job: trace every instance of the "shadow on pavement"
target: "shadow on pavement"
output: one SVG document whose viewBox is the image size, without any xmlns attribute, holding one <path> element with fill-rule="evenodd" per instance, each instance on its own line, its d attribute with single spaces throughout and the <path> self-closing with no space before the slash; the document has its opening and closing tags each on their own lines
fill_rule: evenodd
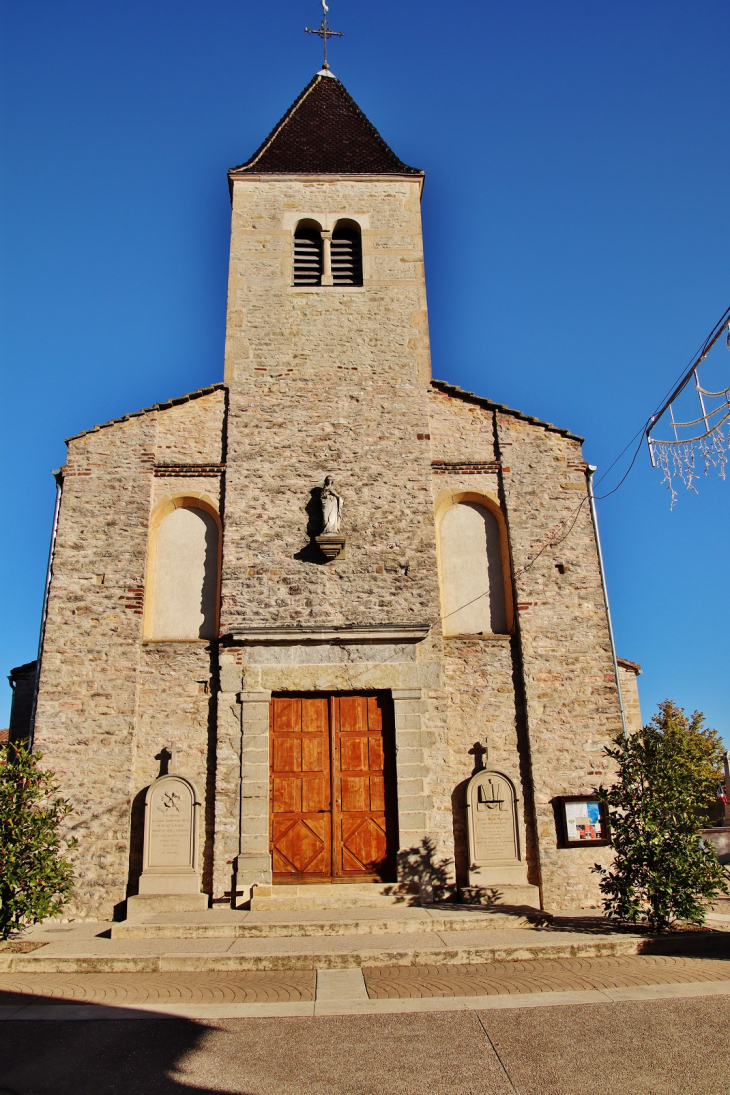
<svg viewBox="0 0 730 1095">
<path fill-rule="evenodd" d="M 204 1087 L 185 1082 L 185 1058 L 200 1048 L 208 1031 L 216 1029 L 212 1024 L 147 1012 L 142 1019 L 50 1019 L 34 1018 L 0 1020 L 0 1095 L 163 1095 L 226 1095 L 225 1089 Z M 76 1001 L 36 995 L 1 992 L 0 1007 L 48 1006 L 82 1008 L 96 1006 Z M 252 1095 L 239 1089 L 228 1095 Z"/>
</svg>

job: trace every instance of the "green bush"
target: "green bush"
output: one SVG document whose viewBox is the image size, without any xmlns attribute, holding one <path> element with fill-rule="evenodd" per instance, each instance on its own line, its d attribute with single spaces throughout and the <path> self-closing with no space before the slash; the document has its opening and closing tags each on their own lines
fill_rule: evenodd
<svg viewBox="0 0 730 1095">
<path fill-rule="evenodd" d="M 601 786 L 598 793 L 607 802 L 615 857 L 609 869 L 596 865 L 606 913 L 629 923 L 645 922 L 652 931 L 661 931 L 678 921 L 704 924 L 707 904 L 728 889 L 725 875 L 714 850 L 701 842 L 701 829 L 705 827 L 716 797 L 716 786 L 722 770 L 722 744 L 716 731 L 704 727 L 704 716 L 696 711 L 689 719 L 679 707 L 665 699 L 650 724 L 628 738 L 620 734 L 606 752 L 618 765 L 617 779 L 610 791 Z"/>
<path fill-rule="evenodd" d="M 61 823 L 72 811 L 71 805 L 57 794 L 59 788 L 52 773 L 37 766 L 43 754 L 30 752 L 22 745 L 9 744 L 0 747 L 0 938 L 6 939 L 10 933 L 25 926 L 59 914 L 74 888 L 72 866 L 61 854 L 62 841 L 59 832 Z M 76 840 L 67 841 L 68 848 L 76 844 Z"/>
</svg>

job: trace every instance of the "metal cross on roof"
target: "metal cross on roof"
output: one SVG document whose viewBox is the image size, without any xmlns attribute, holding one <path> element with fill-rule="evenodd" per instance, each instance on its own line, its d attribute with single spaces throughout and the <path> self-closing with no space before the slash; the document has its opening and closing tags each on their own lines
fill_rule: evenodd
<svg viewBox="0 0 730 1095">
<path fill-rule="evenodd" d="M 323 69 L 329 69 L 329 65 L 327 59 L 327 44 L 328 38 L 335 37 L 344 37 L 343 33 L 331 30 L 328 25 L 327 20 L 328 6 L 325 0 L 321 0 L 322 4 L 323 14 L 322 22 L 319 28 L 313 29 L 305 27 L 305 33 L 314 34 L 323 39 L 324 51 L 324 58 Z"/>
</svg>

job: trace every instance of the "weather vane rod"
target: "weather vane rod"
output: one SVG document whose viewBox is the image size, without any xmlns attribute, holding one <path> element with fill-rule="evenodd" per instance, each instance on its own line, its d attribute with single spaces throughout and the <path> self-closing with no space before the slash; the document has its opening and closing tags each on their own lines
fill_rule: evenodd
<svg viewBox="0 0 730 1095">
<path fill-rule="evenodd" d="M 343 33 L 331 30 L 328 25 L 327 18 L 327 14 L 329 10 L 326 0 L 321 0 L 322 4 L 323 14 L 322 22 L 319 28 L 313 29 L 305 27 L 305 33 L 314 34 L 322 38 L 324 47 L 324 60 L 323 67 L 326 71 L 330 68 L 327 58 L 327 46 L 328 38 L 335 37 L 344 37 Z"/>
</svg>

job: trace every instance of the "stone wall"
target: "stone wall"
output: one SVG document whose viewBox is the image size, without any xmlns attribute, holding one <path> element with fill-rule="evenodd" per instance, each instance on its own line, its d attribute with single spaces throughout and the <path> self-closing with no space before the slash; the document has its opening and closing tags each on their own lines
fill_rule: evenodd
<svg viewBox="0 0 730 1095">
<path fill-rule="evenodd" d="M 608 860 L 608 849 L 564 849 L 557 846 L 555 810 L 558 796 L 588 792 L 609 775 L 609 763 L 602 753 L 607 742 L 620 728 L 620 715 L 598 559 L 588 503 L 585 470 L 579 440 L 553 430 L 537 427 L 513 415 L 495 412 L 505 511 L 510 537 L 525 719 L 531 762 L 543 897 L 546 907 L 572 907 L 595 904 L 599 897 L 596 876 L 589 871 L 593 863 Z"/>
<path fill-rule="evenodd" d="M 50 593 L 34 741 L 58 776 L 64 794 L 75 807 L 67 828 L 80 839 L 75 859 L 77 886 L 69 915 L 105 918 L 126 896 L 128 881 L 133 891 L 140 861 L 143 790 L 160 771 L 155 756 L 171 737 L 178 742 L 180 771 L 195 783 L 201 796 L 211 790 L 210 735 L 217 676 L 206 641 L 145 644 L 142 639 L 149 523 L 156 502 L 170 494 L 182 492 L 218 498 L 219 470 L 193 476 L 180 466 L 156 474 L 159 464 L 220 464 L 225 392 L 217 391 L 163 410 L 153 410 L 90 432 L 69 441 Z M 211 860 L 201 825 L 201 862 Z M 212 799 L 206 799 L 206 821 L 212 827 Z"/>
<path fill-rule="evenodd" d="M 524 836 L 528 853 L 530 881 L 541 884 L 545 907 L 596 904 L 598 889 L 591 865 L 609 856 L 605 849 L 560 849 L 556 819 L 557 799 L 562 795 L 590 792 L 609 772 L 603 749 L 621 723 L 596 548 L 587 499 L 585 471 L 578 437 L 444 386 L 437 387 L 430 399 L 434 497 L 437 514 L 453 502 L 468 498 L 496 503 L 506 520 L 510 582 L 516 600 L 513 642 L 445 639 L 444 676 L 449 718 L 451 785 L 471 774 L 467 752 L 475 740 L 489 739 L 489 763 L 509 774 L 522 789 Z M 457 875 L 462 876 L 463 833 L 455 813 Z M 562 544 L 550 546 L 570 530 Z"/>
</svg>

